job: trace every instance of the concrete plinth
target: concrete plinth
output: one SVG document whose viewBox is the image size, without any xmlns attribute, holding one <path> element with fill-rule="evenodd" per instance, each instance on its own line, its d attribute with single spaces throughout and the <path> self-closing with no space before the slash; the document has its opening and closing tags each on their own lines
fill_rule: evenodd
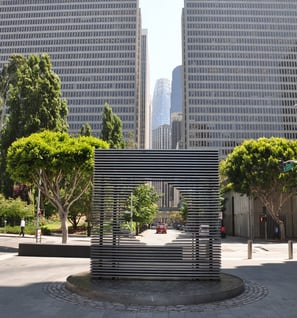
<svg viewBox="0 0 297 318">
<path fill-rule="evenodd" d="M 104 302 L 119 303 L 126 305 L 148 305 L 164 306 L 191 305 L 219 301 L 237 296 L 243 292 L 245 287 L 243 280 L 238 277 L 232 275 L 221 273 L 221 279 L 218 281 L 200 281 L 178 280 L 174 281 L 162 280 L 155 280 L 151 281 L 147 280 L 91 280 L 88 272 L 67 277 L 66 287 L 73 292 Z"/>
</svg>

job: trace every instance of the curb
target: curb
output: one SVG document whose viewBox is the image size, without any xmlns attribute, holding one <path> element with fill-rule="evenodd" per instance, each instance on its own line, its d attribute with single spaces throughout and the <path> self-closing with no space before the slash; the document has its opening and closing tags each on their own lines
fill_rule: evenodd
<svg viewBox="0 0 297 318">
<path fill-rule="evenodd" d="M 214 302 L 232 298 L 237 296 L 244 292 L 245 288 L 243 280 L 237 276 L 221 273 L 221 279 L 217 281 L 178 280 L 174 281 L 162 280 L 108 280 L 104 279 L 100 280 L 92 280 L 89 272 L 73 275 L 68 277 L 66 283 L 66 288 L 70 291 L 80 295 L 86 297 L 100 301 L 112 303 L 119 303 L 124 305 L 161 306 L 193 305 Z"/>
</svg>

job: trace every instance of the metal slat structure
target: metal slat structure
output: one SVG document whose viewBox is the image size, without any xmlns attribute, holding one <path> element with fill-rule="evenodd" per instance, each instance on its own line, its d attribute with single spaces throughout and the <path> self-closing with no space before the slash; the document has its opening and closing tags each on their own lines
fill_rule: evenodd
<svg viewBox="0 0 297 318">
<path fill-rule="evenodd" d="M 92 232 L 91 247 L 91 273 L 92 279 L 125 279 L 157 279 L 220 280 L 221 257 L 219 186 L 218 151 L 210 150 L 96 150 L 95 155 Z M 174 241 L 162 246 L 150 246 L 140 242 L 136 237 L 129 235 L 123 227 L 126 213 L 126 204 L 136 186 L 155 180 L 164 182 L 178 189 L 187 206 L 188 216 L 185 228 Z"/>
</svg>

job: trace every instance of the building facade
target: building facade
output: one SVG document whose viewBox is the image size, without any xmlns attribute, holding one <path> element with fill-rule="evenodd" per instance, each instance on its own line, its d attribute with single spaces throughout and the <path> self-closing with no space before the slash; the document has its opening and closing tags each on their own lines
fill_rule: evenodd
<svg viewBox="0 0 297 318">
<path fill-rule="evenodd" d="M 104 104 L 109 103 L 114 113 L 120 117 L 123 123 L 123 134 L 125 138 L 133 138 L 134 143 L 139 147 L 145 145 L 144 140 L 140 141 L 141 113 L 141 46 L 141 17 L 138 0 L 103 0 L 93 1 L 89 0 L 79 1 L 57 0 L 2 0 L 0 4 L 0 69 L 12 54 L 19 53 L 26 55 L 45 52 L 49 54 L 55 71 L 61 79 L 63 98 L 67 99 L 69 110 L 68 122 L 70 134 L 78 134 L 83 124 L 90 124 L 94 135 L 99 137 L 102 121 L 101 117 Z"/>
<path fill-rule="evenodd" d="M 163 124 L 165 125 L 162 125 L 152 131 L 152 149 L 159 149 L 157 150 L 166 149 L 171 149 L 171 137 L 170 139 L 171 133 L 171 129 L 170 125 L 169 125 Z"/>
<path fill-rule="evenodd" d="M 175 67 L 173 71 L 172 72 L 171 95 L 171 102 L 170 113 L 180 113 L 182 112 L 183 92 L 183 79 L 182 81 L 183 73 L 183 68 L 180 64 L 179 66 Z"/>
<path fill-rule="evenodd" d="M 277 225 L 274 220 L 270 216 L 266 214 L 266 221 L 261 220 L 264 214 L 265 216 L 265 208 L 258 198 L 249 198 L 233 192 L 230 192 L 225 196 L 226 200 L 224 215 L 224 223 L 227 235 L 236 236 L 253 239 L 257 239 L 258 238 L 271 240 L 275 239 L 279 239 L 278 233 L 274 232 Z M 286 236 L 288 238 L 297 238 L 297 196 L 293 196 L 283 207 L 280 216 L 284 223 Z"/>
<path fill-rule="evenodd" d="M 297 135 L 296 115 L 297 87 L 297 2 L 293 0 L 286 0 L 280 1 L 270 0 L 247 1 L 243 0 L 185 0 L 183 12 L 183 41 L 184 89 L 182 143 L 184 148 L 193 149 L 204 147 L 219 149 L 221 158 L 225 156 L 232 151 L 234 147 L 246 139 L 255 139 L 261 137 L 284 137 L 290 139 L 296 139 Z"/>
<path fill-rule="evenodd" d="M 155 84 L 153 97 L 152 104 L 152 130 L 156 129 L 161 126 L 164 125 L 170 125 L 170 106 L 171 106 L 170 102 L 171 94 L 171 83 L 169 79 L 163 78 L 162 79 L 158 79 Z"/>
<path fill-rule="evenodd" d="M 172 113 L 171 116 L 171 148 L 174 149 L 180 149 L 181 136 L 182 132 L 181 133 L 182 123 L 182 114 L 181 112 L 179 113 Z"/>
<path fill-rule="evenodd" d="M 182 111 L 183 99 L 183 82 L 182 78 L 183 74 L 182 69 L 183 71 L 182 65 L 175 67 L 172 73 L 171 97 L 170 119 L 171 121 L 171 149 L 179 149 L 180 145 L 181 137 Z"/>
<path fill-rule="evenodd" d="M 148 30 L 142 30 L 142 34 L 141 57 L 141 96 L 140 123 L 140 149 L 149 149 L 151 144 L 151 112 L 150 91 L 150 87 L 149 74 L 150 76 L 149 67 L 148 40 Z"/>
</svg>

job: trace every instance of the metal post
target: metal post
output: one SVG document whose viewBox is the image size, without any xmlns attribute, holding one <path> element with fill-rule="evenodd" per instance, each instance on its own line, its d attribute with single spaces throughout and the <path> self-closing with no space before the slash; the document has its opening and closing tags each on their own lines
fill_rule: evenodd
<svg viewBox="0 0 297 318">
<path fill-rule="evenodd" d="M 289 259 L 293 259 L 293 241 L 289 240 L 288 243 L 288 257 Z"/>
<path fill-rule="evenodd" d="M 37 203 L 36 220 L 36 234 L 35 232 L 36 238 L 36 243 L 40 242 L 41 238 L 39 230 L 39 218 L 40 208 L 41 192 L 40 188 L 41 184 L 41 176 L 39 180 L 38 195 Z M 40 171 L 40 176 L 41 174 L 41 169 Z"/>
<path fill-rule="evenodd" d="M 248 259 L 252 259 L 252 240 L 248 240 Z"/>
</svg>

